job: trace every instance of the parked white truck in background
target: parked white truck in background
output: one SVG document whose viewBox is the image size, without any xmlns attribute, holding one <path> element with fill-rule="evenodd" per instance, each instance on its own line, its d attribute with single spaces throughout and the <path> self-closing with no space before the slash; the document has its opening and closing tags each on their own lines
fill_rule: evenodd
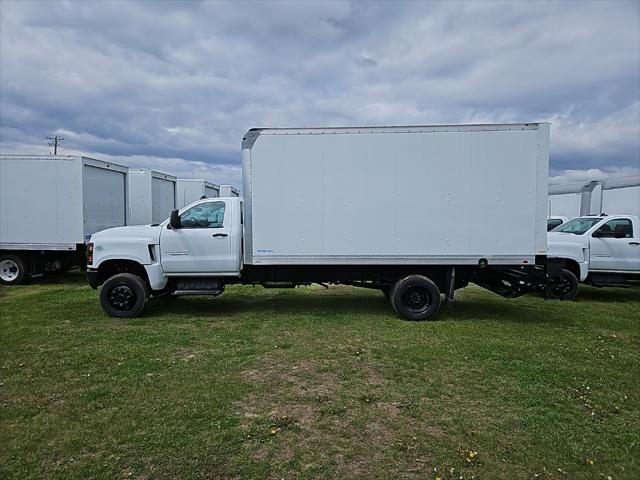
<svg viewBox="0 0 640 480">
<path fill-rule="evenodd" d="M 576 218 L 556 228 L 548 234 L 548 256 L 564 260 L 565 267 L 572 272 L 583 282 L 599 287 L 628 287 L 632 281 L 640 280 L 640 223 L 638 217 L 633 215 L 597 215 Z"/>
<path fill-rule="evenodd" d="M 398 314 L 408 319 L 423 320 L 432 317 L 439 309 L 442 291 L 450 302 L 456 289 L 473 282 L 509 298 L 533 291 L 569 299 L 576 293 L 577 278 L 558 263 L 547 263 L 547 200 L 549 124 L 528 124 L 345 128 L 251 129 L 242 140 L 243 197 L 205 198 L 171 213 L 170 219 L 157 226 L 115 228 L 93 235 L 88 246 L 88 281 L 94 289 L 101 285 L 100 303 L 107 314 L 123 317 L 140 313 L 151 296 L 170 294 L 222 294 L 225 285 L 239 283 L 285 288 L 314 283 L 346 284 L 382 290 Z"/>
<path fill-rule="evenodd" d="M 63 271 L 85 263 L 85 239 L 97 231 L 113 227 L 126 225 L 126 181 L 127 167 L 82 156 L 17 156 L 3 155 L 0 159 L 0 284 L 19 284 L 31 275 L 38 275 L 46 272 Z"/>
</svg>

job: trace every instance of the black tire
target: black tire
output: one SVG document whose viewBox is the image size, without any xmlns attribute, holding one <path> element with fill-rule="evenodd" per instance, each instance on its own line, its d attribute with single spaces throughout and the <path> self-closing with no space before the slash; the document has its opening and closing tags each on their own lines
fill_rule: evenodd
<svg viewBox="0 0 640 480">
<path fill-rule="evenodd" d="M 142 311 L 149 297 L 149 289 L 145 281 L 138 276 L 130 273 L 122 273 L 110 277 L 103 285 L 100 292 L 100 302 L 104 312 L 113 317 L 123 318 L 136 316 Z"/>
<path fill-rule="evenodd" d="M 552 298 L 563 300 L 572 300 L 576 298 L 579 286 L 579 280 L 572 272 L 564 268 L 559 278 L 549 280 L 549 288 L 548 290 Z"/>
<path fill-rule="evenodd" d="M 0 255 L 0 283 L 7 285 L 16 285 L 24 283 L 27 277 L 26 266 L 24 261 L 20 256 L 9 254 Z"/>
<path fill-rule="evenodd" d="M 421 321 L 429 319 L 435 316 L 439 310 L 441 302 L 440 292 L 435 283 L 425 276 L 417 275 L 411 275 L 397 281 L 392 288 L 390 294 L 390 298 L 392 306 L 398 315 L 408 320 L 415 321 Z"/>
</svg>

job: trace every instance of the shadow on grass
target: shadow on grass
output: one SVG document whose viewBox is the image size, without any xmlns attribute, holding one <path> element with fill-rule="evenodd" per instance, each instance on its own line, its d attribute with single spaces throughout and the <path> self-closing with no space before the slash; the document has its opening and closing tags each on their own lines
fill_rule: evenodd
<svg viewBox="0 0 640 480">
<path fill-rule="evenodd" d="M 580 303 L 593 302 L 607 303 L 612 302 L 620 303 L 633 302 L 640 302 L 640 286 L 635 285 L 628 288 L 600 288 L 581 285 L 575 301 Z"/>
<path fill-rule="evenodd" d="M 336 318 L 368 322 L 389 321 L 402 321 L 382 295 L 377 296 L 366 293 L 359 295 L 351 293 L 347 295 L 336 294 L 320 295 L 311 292 L 292 295 L 286 294 L 270 296 L 246 294 L 242 296 L 237 294 L 219 298 L 203 297 L 165 297 L 150 301 L 143 317 L 147 319 L 160 319 L 170 321 L 192 317 L 214 320 L 242 320 L 247 314 L 255 318 L 281 319 L 287 321 L 295 317 L 320 321 L 335 322 Z M 452 308 L 448 308 L 443 304 L 439 313 L 433 321 L 502 321 L 512 323 L 533 323 L 563 326 L 571 325 L 573 321 L 570 315 L 553 307 L 561 302 L 551 302 L 545 315 L 540 315 L 540 308 L 524 301 L 510 300 L 496 297 L 484 299 L 467 298 L 456 301 Z M 427 324 L 432 322 L 416 322 L 416 324 Z"/>
<path fill-rule="evenodd" d="M 76 269 L 71 271 L 62 273 L 49 273 L 39 277 L 32 278 L 25 284 L 28 285 L 44 286 L 55 285 L 73 285 L 75 286 L 85 284 L 89 289 L 85 273 Z"/>
<path fill-rule="evenodd" d="M 253 295 L 248 292 L 245 296 L 233 295 L 226 298 L 222 296 L 217 298 L 207 297 L 167 297 L 150 300 L 144 317 L 164 318 L 191 315 L 203 318 L 219 319 L 217 318 L 234 319 L 247 315 L 290 318 L 294 316 L 303 316 L 312 317 L 316 320 L 333 319 L 337 316 L 351 316 L 357 315 L 366 320 L 379 320 L 396 316 L 391 307 L 383 296 L 378 297 L 369 295 L 340 295 L 320 296 L 312 294 L 280 295 L 273 296 Z"/>
</svg>

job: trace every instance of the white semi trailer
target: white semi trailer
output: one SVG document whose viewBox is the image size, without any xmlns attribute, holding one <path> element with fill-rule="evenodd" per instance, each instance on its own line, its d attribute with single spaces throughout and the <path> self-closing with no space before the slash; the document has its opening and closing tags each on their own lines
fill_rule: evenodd
<svg viewBox="0 0 640 480">
<path fill-rule="evenodd" d="M 31 276 L 53 271 L 65 270 L 85 264 L 85 241 L 92 234 L 100 230 L 126 225 L 126 210 L 127 204 L 126 183 L 127 167 L 90 158 L 78 156 L 14 156 L 2 155 L 0 159 L 0 282 L 4 284 L 19 284 Z"/>
<path fill-rule="evenodd" d="M 128 198 L 127 225 L 139 225 L 159 223 L 168 218 L 168 212 L 178 207 L 177 202 L 177 178 L 167 174 L 145 169 L 129 169 L 127 177 Z"/>
<path fill-rule="evenodd" d="M 177 189 L 177 208 L 181 208 L 203 197 L 211 198 L 220 196 L 219 191 L 219 186 L 203 179 L 188 179 L 178 178 L 176 187 Z"/>
<path fill-rule="evenodd" d="M 100 300 L 104 311 L 113 316 L 132 316 L 140 313 L 150 296 L 173 294 L 222 294 L 225 285 L 239 283 L 288 288 L 312 283 L 345 284 L 382 290 L 398 314 L 410 320 L 424 320 L 436 314 L 441 302 L 441 292 L 451 302 L 455 290 L 473 282 L 508 298 L 534 291 L 565 299 L 574 296 L 579 281 L 558 262 L 547 263 L 547 201 L 549 125 L 544 123 L 497 125 L 463 125 L 351 128 L 251 129 L 242 140 L 243 197 L 204 198 L 171 213 L 170 219 L 157 226 L 117 228 L 94 234 L 88 246 L 88 281 L 94 289 L 101 285 Z"/>
</svg>

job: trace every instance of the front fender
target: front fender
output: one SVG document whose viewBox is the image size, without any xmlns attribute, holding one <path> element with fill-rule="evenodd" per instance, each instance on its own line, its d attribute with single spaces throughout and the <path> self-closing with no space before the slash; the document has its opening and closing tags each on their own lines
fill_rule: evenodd
<svg viewBox="0 0 640 480">
<path fill-rule="evenodd" d="M 103 262 L 111 260 L 130 260 L 143 265 L 149 265 L 153 263 L 150 247 L 154 249 L 154 246 L 149 244 L 149 238 L 129 238 L 123 239 L 113 238 L 106 241 L 95 242 L 92 267 L 97 269 Z"/>
</svg>

